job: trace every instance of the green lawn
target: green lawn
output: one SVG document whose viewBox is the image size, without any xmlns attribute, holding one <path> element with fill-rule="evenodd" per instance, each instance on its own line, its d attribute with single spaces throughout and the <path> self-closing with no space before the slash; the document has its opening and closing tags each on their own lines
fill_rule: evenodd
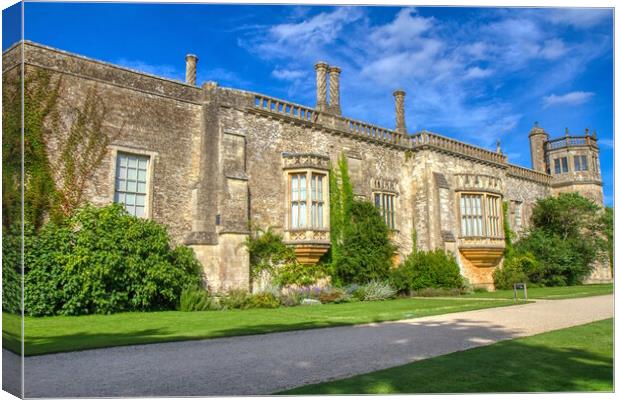
<svg viewBox="0 0 620 400">
<path fill-rule="evenodd" d="M 71 317 L 25 317 L 25 355 L 31 355 L 125 345 L 210 338 L 284 331 L 395 320 L 510 305 L 512 301 L 492 301 L 481 299 L 449 299 L 410 298 L 373 302 L 360 302 L 284 308 L 194 312 L 178 312 L 122 313 L 110 315 L 94 315 Z M 19 348 L 19 317 L 4 313 L 3 318 L 3 346 L 17 352 Z"/>
<path fill-rule="evenodd" d="M 595 284 L 591 285 L 584 285 L 560 287 L 527 288 L 528 299 L 550 299 L 548 300 L 582 297 L 610 294 L 613 294 L 613 284 Z M 512 299 L 514 295 L 513 290 L 498 290 L 494 292 L 488 292 L 474 293 L 462 296 L 466 298 L 483 298 L 506 299 Z M 520 299 L 523 295 L 523 291 L 519 289 L 518 294 Z"/>
<path fill-rule="evenodd" d="M 438 393 L 508 392 L 613 391 L 613 318 L 581 326 L 559 330 L 521 339 L 507 341 L 412 363 L 397 367 L 336 381 L 305 386 L 281 393 L 283 394 L 373 394 Z"/>
</svg>

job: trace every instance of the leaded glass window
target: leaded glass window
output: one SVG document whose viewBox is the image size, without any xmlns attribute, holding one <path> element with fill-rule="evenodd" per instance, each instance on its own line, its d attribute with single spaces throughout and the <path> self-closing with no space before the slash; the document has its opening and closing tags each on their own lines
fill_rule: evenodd
<svg viewBox="0 0 620 400">
<path fill-rule="evenodd" d="M 309 228 L 325 228 L 325 212 L 326 184 L 327 182 L 325 174 L 310 172 L 301 172 L 289 174 L 290 184 L 290 228 L 294 229 Z"/>
<path fill-rule="evenodd" d="M 462 194 L 460 199 L 461 221 L 461 235 L 464 237 L 479 237 L 483 236 L 483 214 L 482 205 L 483 195 L 466 194 Z"/>
<path fill-rule="evenodd" d="M 375 203 L 375 207 L 379 209 L 383 217 L 385 222 L 389 229 L 395 229 L 395 194 L 389 193 L 375 193 L 374 196 Z"/>
<path fill-rule="evenodd" d="M 132 215 L 145 218 L 146 214 L 147 178 L 149 160 L 148 156 L 130 154 L 118 152 L 117 157 L 115 187 L 115 196 L 114 200 L 116 203 L 123 204 L 126 210 Z"/>
<path fill-rule="evenodd" d="M 577 171 L 587 171 L 588 169 L 588 163 L 587 156 L 585 155 L 577 155 L 573 157 L 574 163 L 574 170 Z"/>
</svg>

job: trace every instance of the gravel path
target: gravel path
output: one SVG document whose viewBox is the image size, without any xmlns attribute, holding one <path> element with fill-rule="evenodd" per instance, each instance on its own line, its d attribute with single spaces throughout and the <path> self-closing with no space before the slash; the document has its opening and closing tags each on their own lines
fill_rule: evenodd
<svg viewBox="0 0 620 400">
<path fill-rule="evenodd" d="M 26 397 L 198 396 L 267 394 L 296 386 L 355 375 L 500 341 L 583 324 L 613 316 L 613 295 L 549 301 L 391 322 L 240 337 L 122 347 L 30 357 L 25 359 Z M 3 350 L 4 360 L 17 357 Z"/>
</svg>

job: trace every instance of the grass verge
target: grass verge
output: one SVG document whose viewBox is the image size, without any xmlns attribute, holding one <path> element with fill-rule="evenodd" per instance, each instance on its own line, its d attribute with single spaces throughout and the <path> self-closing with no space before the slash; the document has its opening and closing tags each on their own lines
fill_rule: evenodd
<svg viewBox="0 0 620 400">
<path fill-rule="evenodd" d="M 613 318 L 589 324 L 545 333 L 525 338 L 501 342 L 491 345 L 445 355 L 367 374 L 360 375 L 341 380 L 299 387 L 279 394 L 373 394 L 517 392 L 609 391 L 613 391 Z"/>
<path fill-rule="evenodd" d="M 600 295 L 613 294 L 613 284 L 593 284 L 591 285 L 583 285 L 559 287 L 551 287 L 527 288 L 528 299 L 560 299 L 595 296 Z M 512 290 L 499 290 L 492 292 L 484 292 L 474 293 L 462 296 L 464 298 L 482 298 L 505 299 L 512 299 L 514 294 Z M 522 299 L 523 293 L 520 289 L 517 294 Z"/>
<path fill-rule="evenodd" d="M 442 299 L 408 298 L 374 302 L 360 302 L 284 308 L 194 312 L 179 312 L 175 311 L 140 313 L 123 313 L 108 315 L 33 317 L 25 317 L 25 356 L 125 345 L 201 339 L 276 332 L 396 320 L 511 305 L 513 301 L 494 301 L 471 299 Z M 19 316 L 3 313 L 3 346 L 14 352 L 18 352 L 19 336 Z"/>
</svg>

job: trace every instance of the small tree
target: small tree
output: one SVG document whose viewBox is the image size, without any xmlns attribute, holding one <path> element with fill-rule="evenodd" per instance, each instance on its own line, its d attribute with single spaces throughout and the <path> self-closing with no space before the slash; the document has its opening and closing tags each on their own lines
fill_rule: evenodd
<svg viewBox="0 0 620 400">
<path fill-rule="evenodd" d="M 391 258 L 394 254 L 395 248 L 389 240 L 388 229 L 380 213 L 372 203 L 354 200 L 351 205 L 351 220 L 348 226 L 343 227 L 343 238 L 338 258 L 333 261 L 334 278 L 341 283 L 357 283 L 361 284 L 376 280 L 382 280 L 388 277 L 391 265 Z"/>
<path fill-rule="evenodd" d="M 608 249 L 604 233 L 604 225 L 601 219 L 601 209 L 590 200 L 576 193 L 566 193 L 538 200 L 533 210 L 532 221 L 532 229 L 514 245 L 516 255 L 527 253 L 532 253 L 541 266 L 534 271 L 526 272 L 531 282 L 547 285 L 572 285 L 581 283 L 591 271 L 595 262 L 603 259 Z"/>
</svg>

